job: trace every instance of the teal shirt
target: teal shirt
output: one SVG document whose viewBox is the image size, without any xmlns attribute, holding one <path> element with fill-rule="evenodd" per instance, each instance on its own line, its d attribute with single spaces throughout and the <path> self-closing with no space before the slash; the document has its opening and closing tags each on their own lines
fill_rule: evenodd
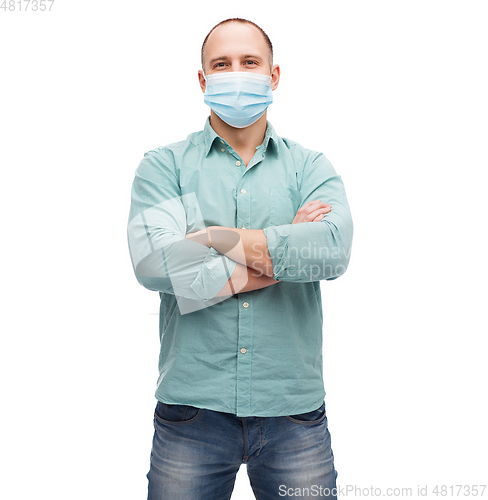
<svg viewBox="0 0 488 500">
<path fill-rule="evenodd" d="M 160 294 L 160 338 L 159 375 L 155 397 L 163 403 L 188 405 L 245 416 L 279 416 L 309 412 L 321 406 L 325 395 L 323 378 L 322 337 L 323 322 L 320 281 L 336 279 L 345 272 L 349 261 L 353 229 L 351 216 L 342 180 L 324 154 L 303 148 L 295 142 L 277 136 L 269 121 L 264 139 L 247 167 L 230 145 L 216 134 L 207 118 L 204 130 L 189 135 L 186 140 L 146 152 L 137 169 L 132 188 L 128 232 L 128 242 L 134 272 L 140 284 Z M 204 245 L 185 239 L 185 235 L 209 226 L 218 226 L 264 230 L 273 266 L 274 279 L 281 281 L 265 288 L 225 297 L 216 297 L 234 271 L 236 262 Z M 298 209 L 307 202 L 317 199 L 331 204 L 331 211 L 319 222 L 292 223 Z"/>
</svg>

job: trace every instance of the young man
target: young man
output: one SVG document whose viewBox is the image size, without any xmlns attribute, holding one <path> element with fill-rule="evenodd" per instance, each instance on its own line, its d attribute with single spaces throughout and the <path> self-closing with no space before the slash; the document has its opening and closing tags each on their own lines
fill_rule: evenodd
<svg viewBox="0 0 488 500">
<path fill-rule="evenodd" d="M 280 78 L 280 67 L 273 63 L 272 43 L 256 24 L 242 19 L 227 19 L 212 29 L 202 46 L 202 69 L 197 73 L 204 98 L 211 110 L 203 131 L 189 135 L 186 140 L 147 152 L 135 173 L 128 229 L 129 247 L 136 277 L 144 287 L 160 292 L 160 355 L 154 424 L 155 428 L 148 481 L 148 500 L 229 500 L 240 464 L 246 463 L 252 489 L 259 500 L 306 495 L 336 498 L 336 475 L 325 411 L 322 348 L 322 315 L 320 280 L 334 280 L 346 271 L 352 242 L 352 221 L 342 181 L 325 156 L 278 136 L 267 119 L 267 110 Z"/>
</svg>

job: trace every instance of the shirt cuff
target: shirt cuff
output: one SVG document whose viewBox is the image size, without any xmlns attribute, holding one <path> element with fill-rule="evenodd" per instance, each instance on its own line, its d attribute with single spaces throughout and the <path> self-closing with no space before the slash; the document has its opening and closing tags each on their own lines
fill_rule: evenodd
<svg viewBox="0 0 488 500">
<path fill-rule="evenodd" d="M 287 266 L 288 258 L 288 251 L 290 235 L 290 229 L 293 224 L 287 224 L 285 225 L 265 227 L 263 231 L 266 237 L 267 241 L 268 250 L 272 261 L 274 274 L 273 279 L 278 280 L 285 270 Z"/>
</svg>

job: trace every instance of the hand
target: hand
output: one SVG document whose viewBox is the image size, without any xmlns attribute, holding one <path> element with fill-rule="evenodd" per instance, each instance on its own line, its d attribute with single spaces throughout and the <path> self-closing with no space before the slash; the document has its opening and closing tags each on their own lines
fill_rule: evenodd
<svg viewBox="0 0 488 500">
<path fill-rule="evenodd" d="M 321 220 L 325 215 L 325 214 L 331 212 L 331 205 L 317 200 L 312 201 L 308 202 L 298 210 L 296 215 L 292 223 L 293 224 L 305 222 L 317 222 Z"/>
</svg>

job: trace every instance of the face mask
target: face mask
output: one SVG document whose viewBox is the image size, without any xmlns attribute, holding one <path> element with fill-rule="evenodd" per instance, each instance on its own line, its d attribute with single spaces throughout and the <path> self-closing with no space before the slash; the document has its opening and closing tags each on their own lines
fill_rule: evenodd
<svg viewBox="0 0 488 500">
<path fill-rule="evenodd" d="M 206 88 L 204 96 L 204 102 L 225 122 L 235 128 L 244 128 L 253 124 L 263 115 L 267 108 L 273 101 L 271 86 L 271 76 L 240 71 L 206 75 Z"/>
</svg>

